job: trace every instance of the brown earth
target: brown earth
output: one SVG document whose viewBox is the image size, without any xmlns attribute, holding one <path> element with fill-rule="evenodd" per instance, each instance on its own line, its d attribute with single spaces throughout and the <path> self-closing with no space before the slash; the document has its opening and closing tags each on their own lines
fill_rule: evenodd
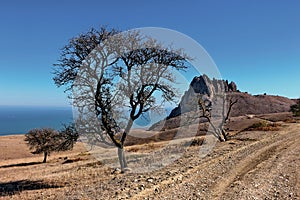
<svg viewBox="0 0 300 200">
<path fill-rule="evenodd" d="M 238 101 L 234 106 L 231 113 L 231 116 L 241 116 L 247 114 L 257 114 L 276 113 L 287 112 L 290 110 L 290 106 L 295 104 L 296 102 L 293 100 L 285 97 L 272 95 L 253 95 L 246 93 L 238 92 L 234 92 L 232 93 L 228 93 L 228 98 L 231 98 L 239 100 Z"/>
<path fill-rule="evenodd" d="M 203 158 L 199 152 L 199 148 L 204 148 L 210 143 L 203 141 L 205 135 L 192 140 L 202 141 L 186 148 L 184 154 L 174 162 L 155 171 L 143 173 L 133 173 L 137 163 L 137 156 L 159 148 L 166 142 L 154 142 L 144 145 L 136 145 L 127 147 L 127 153 L 134 152 L 135 156 L 128 156 L 129 167 L 134 170 L 125 174 L 121 174 L 96 160 L 87 152 L 82 143 L 78 143 L 73 151 L 53 154 L 49 158 L 49 163 L 41 164 L 42 156 L 32 156 L 23 141 L 23 136 L 10 136 L 0 137 L 0 199 L 239 199 L 300 199 L 300 174 L 299 170 L 300 164 L 300 126 L 299 119 L 292 119 L 289 113 L 274 114 L 232 118 L 229 127 L 231 137 L 229 141 L 221 143 L 217 142 L 212 151 Z M 260 121 L 280 124 L 278 131 L 245 131 L 249 127 Z M 178 149 L 179 144 L 187 141 L 179 139 L 167 149 L 170 151 Z M 146 162 L 142 158 L 138 162 Z"/>
</svg>

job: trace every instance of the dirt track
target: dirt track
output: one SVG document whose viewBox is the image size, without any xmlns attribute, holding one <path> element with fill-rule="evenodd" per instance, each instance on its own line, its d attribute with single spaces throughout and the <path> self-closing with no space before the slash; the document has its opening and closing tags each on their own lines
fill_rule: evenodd
<svg viewBox="0 0 300 200">
<path fill-rule="evenodd" d="M 198 161 L 194 157 L 193 161 L 187 170 L 183 169 L 183 172 L 162 182 L 156 186 L 147 189 L 134 196 L 134 199 L 141 199 L 145 197 L 155 198 L 182 199 L 295 199 L 299 198 L 299 193 L 300 189 L 298 180 L 300 163 L 300 139 L 299 141 L 300 128 L 299 124 L 292 124 L 283 131 L 276 133 L 271 133 L 263 134 L 263 138 L 258 138 L 262 136 L 259 132 L 247 133 L 243 133 L 242 137 L 236 136 L 237 140 L 234 140 L 223 146 L 219 145 L 209 158 Z M 154 188 L 160 188 L 155 195 L 153 194 Z M 247 141 L 253 141 L 244 143 L 246 145 L 241 145 L 241 140 Z M 225 153 L 216 156 L 221 151 Z M 232 150 L 227 152 L 228 148 Z"/>
</svg>

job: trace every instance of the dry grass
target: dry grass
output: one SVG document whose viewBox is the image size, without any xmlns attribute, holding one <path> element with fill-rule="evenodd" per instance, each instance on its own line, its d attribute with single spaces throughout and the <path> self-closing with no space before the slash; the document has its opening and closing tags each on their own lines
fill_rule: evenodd
<svg viewBox="0 0 300 200">
<path fill-rule="evenodd" d="M 163 145 L 162 143 L 154 142 L 149 142 L 151 143 L 146 144 L 130 146 L 126 148 L 126 151 L 131 152 L 136 152 L 147 153 L 160 149 Z"/>
<path fill-rule="evenodd" d="M 106 182 L 117 175 L 112 174 L 112 169 L 94 158 L 87 152 L 83 144 L 77 143 L 72 151 L 51 154 L 48 159 L 47 163 L 42 163 L 43 155 L 32 155 L 23 140 L 24 136 L 5 136 L 0 138 L 0 151 L 5 152 L 4 154 L 0 154 L 0 199 L 30 199 L 38 197 L 44 199 L 65 199 L 67 193 L 73 193 L 76 187 L 76 194 L 72 194 L 71 199 L 90 199 L 91 196 L 99 196 L 97 188 L 89 188 L 90 184 L 94 187 L 100 183 Z M 126 147 L 126 151 L 131 152 L 135 152 L 141 154 L 157 150 L 164 146 L 166 142 L 151 142 L 147 144 L 131 146 Z M 9 148 L 3 144 L 10 144 Z"/>
<path fill-rule="evenodd" d="M 259 122 L 252 125 L 245 130 L 249 131 L 279 131 L 281 126 L 281 124 L 279 123 L 270 122 L 262 120 L 262 121 Z"/>
<path fill-rule="evenodd" d="M 282 112 L 284 113 L 279 113 L 265 114 L 255 116 L 258 117 L 258 118 L 273 122 L 278 122 L 282 121 L 284 122 L 288 120 L 293 120 L 294 118 L 292 113 L 290 112 Z"/>
<path fill-rule="evenodd" d="M 191 146 L 191 147 L 195 146 L 199 146 L 203 145 L 204 141 L 204 138 L 202 137 L 195 137 L 197 138 L 193 138 L 191 141 L 187 141 L 185 144 L 185 146 Z"/>
<path fill-rule="evenodd" d="M 289 123 L 296 123 L 300 121 L 295 118 L 288 118 L 286 119 L 282 122 Z"/>
<path fill-rule="evenodd" d="M 23 141 L 25 137 L 22 135 L 15 135 L 11 136 L 1 136 L 0 145 L 1 152 L 0 157 L 0 159 L 1 161 L 14 159 L 21 159 L 31 157 L 37 157 L 33 155 L 32 155 L 28 149 L 25 142 Z"/>
<path fill-rule="evenodd" d="M 139 130 L 139 134 L 135 131 L 130 135 L 129 135 L 125 143 L 125 146 L 132 146 L 136 145 L 153 144 L 154 143 L 168 141 L 176 139 L 193 137 L 196 136 L 202 136 L 206 134 L 208 128 L 208 124 L 193 124 L 193 125 L 170 129 L 166 129 L 162 131 L 153 131 Z"/>
<path fill-rule="evenodd" d="M 10 148 L 0 148 L 1 151 L 4 150 L 6 154 L 0 154 L 0 175 L 1 179 L 0 184 L 0 198 L 9 199 L 31 199 L 28 195 L 34 193 L 41 197 L 47 199 L 47 196 L 43 196 L 46 192 L 50 197 L 52 193 L 59 193 L 63 188 L 74 187 L 74 185 L 88 182 L 89 179 L 103 173 L 104 168 L 101 168 L 99 173 L 93 166 L 99 166 L 100 163 L 88 154 L 81 143 L 76 144 L 74 149 L 71 151 L 51 154 L 48 159 L 47 163 L 42 163 L 43 155 L 32 155 L 25 144 L 23 142 L 23 136 L 5 136 L 0 138 L 0 142 L 2 145 L 4 141 L 9 141 Z"/>
</svg>

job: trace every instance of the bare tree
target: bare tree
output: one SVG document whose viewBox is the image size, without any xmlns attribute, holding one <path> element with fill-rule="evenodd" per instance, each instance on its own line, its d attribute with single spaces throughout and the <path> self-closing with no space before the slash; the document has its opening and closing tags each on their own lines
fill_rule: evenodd
<svg viewBox="0 0 300 200">
<path fill-rule="evenodd" d="M 81 35 L 71 40 L 69 44 L 63 48 L 59 62 L 56 66 L 54 81 L 59 86 L 68 85 L 67 90 L 71 91 L 73 104 L 77 109 L 77 124 L 80 132 L 84 132 L 86 137 L 94 140 L 108 146 L 112 145 L 118 148 L 118 156 L 122 172 L 127 169 L 127 164 L 124 152 L 124 144 L 128 134 L 133 125 L 134 121 L 140 117 L 145 113 L 152 109 L 160 109 L 162 104 L 167 101 L 173 101 L 177 98 L 176 90 L 172 85 L 175 81 L 173 74 L 173 70 L 182 70 L 186 69 L 186 62 L 187 56 L 180 50 L 175 50 L 170 47 L 166 47 L 151 38 L 145 36 L 136 31 L 127 32 L 120 34 L 118 31 L 101 28 L 100 32 L 93 29 L 86 34 Z"/>
<path fill-rule="evenodd" d="M 212 128 L 212 131 L 210 131 L 218 140 L 222 142 L 228 140 L 228 135 L 225 130 L 224 127 L 228 121 L 229 119 L 230 114 L 232 110 L 233 105 L 237 103 L 238 101 L 237 99 L 233 101 L 233 98 L 230 98 L 228 104 L 226 102 L 226 98 L 225 94 L 220 96 L 216 96 L 215 98 L 222 98 L 223 102 L 222 103 L 223 108 L 221 108 L 222 112 L 221 116 L 218 121 L 213 121 L 212 118 L 212 102 L 208 99 L 198 98 L 198 105 L 200 110 L 200 114 L 199 118 L 205 118 Z M 224 107 L 228 106 L 228 108 L 227 109 Z"/>
<path fill-rule="evenodd" d="M 69 150 L 73 148 L 74 144 L 77 140 L 78 136 L 77 132 L 75 130 L 73 125 L 69 125 L 71 126 L 65 126 L 63 130 L 60 132 L 50 128 L 34 129 L 30 130 L 26 135 L 25 133 L 25 140 L 29 146 L 30 150 L 35 150 L 31 153 L 35 154 L 39 154 L 43 153 L 44 156 L 43 163 L 46 163 L 47 157 L 48 156 L 49 156 L 51 152 L 58 151 L 65 151 Z"/>
</svg>

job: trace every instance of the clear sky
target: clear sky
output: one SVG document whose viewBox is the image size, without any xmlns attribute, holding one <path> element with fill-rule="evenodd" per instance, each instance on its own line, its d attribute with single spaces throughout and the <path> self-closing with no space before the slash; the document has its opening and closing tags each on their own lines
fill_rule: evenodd
<svg viewBox="0 0 300 200">
<path fill-rule="evenodd" d="M 31 0 L 2 0 L 0 5 L 0 105 L 44 105 L 63 106 L 69 103 L 62 89 L 57 89 L 52 80 L 52 65 L 59 57 L 59 50 L 73 37 L 86 31 L 91 27 L 97 27 L 105 25 L 123 30 L 142 27 L 160 27 L 172 29 L 183 33 L 191 37 L 201 44 L 211 56 L 217 65 L 224 79 L 235 80 L 240 90 L 255 94 L 267 93 L 295 98 L 300 98 L 300 1 L 294 0 L 224 0 L 192 0 L 188 1 L 170 0 L 118 0 L 103 1 L 99 0 L 90 1 L 68 0 L 35 1 Z"/>
</svg>

